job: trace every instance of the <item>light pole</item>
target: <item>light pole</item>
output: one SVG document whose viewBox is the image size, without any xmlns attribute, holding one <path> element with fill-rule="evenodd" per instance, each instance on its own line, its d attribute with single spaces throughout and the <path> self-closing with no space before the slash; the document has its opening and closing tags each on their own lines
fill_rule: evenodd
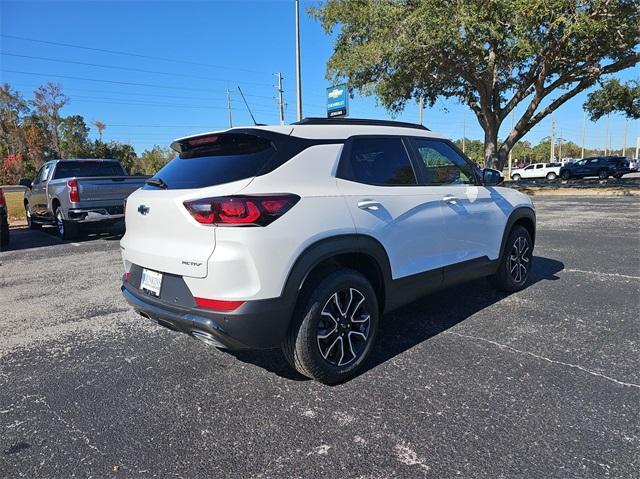
<svg viewBox="0 0 640 479">
<path fill-rule="evenodd" d="M 295 18 L 296 40 L 296 77 L 297 99 L 297 121 L 302 121 L 302 101 L 301 78 L 301 69 L 300 60 L 301 56 L 300 47 L 300 37 L 299 14 L 299 0 L 295 0 Z"/>
</svg>

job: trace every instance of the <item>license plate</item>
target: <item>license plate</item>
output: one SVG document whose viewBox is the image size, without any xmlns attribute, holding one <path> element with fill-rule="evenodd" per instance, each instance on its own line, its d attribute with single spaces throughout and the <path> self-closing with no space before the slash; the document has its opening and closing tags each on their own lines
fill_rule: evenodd
<svg viewBox="0 0 640 479">
<path fill-rule="evenodd" d="M 160 296 L 160 292 L 162 281 L 162 273 L 157 272 L 149 270 L 143 268 L 140 288 L 150 293 L 155 296 Z"/>
</svg>

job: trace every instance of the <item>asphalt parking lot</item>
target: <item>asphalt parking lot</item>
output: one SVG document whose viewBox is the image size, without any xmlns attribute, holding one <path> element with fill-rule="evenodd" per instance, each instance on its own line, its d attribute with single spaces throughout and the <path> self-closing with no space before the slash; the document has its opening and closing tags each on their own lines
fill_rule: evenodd
<svg viewBox="0 0 640 479">
<path fill-rule="evenodd" d="M 231 355 L 160 327 L 133 314 L 119 295 L 121 268 L 117 235 L 92 236 L 76 243 L 63 243 L 48 232 L 12 231 L 13 250 L 0 254 L 0 477 L 360 477 L 364 478 L 467 477 L 507 478 L 592 477 L 640 477 L 640 203 L 637 197 L 561 197 L 537 198 L 538 230 L 532 282 L 526 290 L 510 296 L 495 293 L 483 279 L 433 295 L 386 317 L 378 346 L 366 372 L 346 384 L 329 388 L 292 374 L 277 351 Z"/>
</svg>

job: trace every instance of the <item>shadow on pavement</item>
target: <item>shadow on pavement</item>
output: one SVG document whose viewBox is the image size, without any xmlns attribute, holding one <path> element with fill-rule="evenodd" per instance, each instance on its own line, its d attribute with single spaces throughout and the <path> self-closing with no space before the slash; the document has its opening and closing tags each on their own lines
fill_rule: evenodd
<svg viewBox="0 0 640 479">
<path fill-rule="evenodd" d="M 360 374 L 364 373 L 465 320 L 474 314 L 506 298 L 509 294 L 496 291 L 485 278 L 452 287 L 423 298 L 388 314 L 383 317 L 376 345 L 364 368 Z M 279 350 L 267 351 L 238 351 L 228 352 L 241 361 L 261 367 L 279 376 L 294 380 L 308 380 L 290 367 Z M 557 273 L 564 269 L 564 263 L 553 259 L 537 256 L 533 256 L 533 267 L 527 288 L 541 281 L 554 281 L 558 279 Z"/>
<path fill-rule="evenodd" d="M 12 227 L 10 230 L 10 243 L 8 247 L 3 249 L 3 252 L 15 251 L 28 249 L 45 247 L 71 243 L 79 243 L 101 239 L 110 241 L 121 239 L 124 231 L 123 227 L 114 226 L 100 229 L 90 228 L 85 228 L 78 237 L 72 241 L 66 241 L 59 238 L 55 227 L 44 226 L 39 230 L 32 230 L 25 226 L 20 227 Z"/>
</svg>

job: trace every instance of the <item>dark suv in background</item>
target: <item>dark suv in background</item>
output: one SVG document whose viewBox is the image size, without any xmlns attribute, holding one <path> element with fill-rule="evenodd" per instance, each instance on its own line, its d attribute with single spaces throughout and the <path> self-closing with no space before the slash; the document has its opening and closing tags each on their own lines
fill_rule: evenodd
<svg viewBox="0 0 640 479">
<path fill-rule="evenodd" d="M 602 179 L 606 179 L 610 176 L 616 178 L 620 178 L 625 174 L 632 172 L 627 158 L 618 156 L 604 156 L 600 157 L 593 157 L 587 158 L 571 163 L 566 163 L 560 170 L 560 176 L 563 180 L 567 180 L 571 178 L 582 178 L 592 176 L 596 176 Z"/>
</svg>

